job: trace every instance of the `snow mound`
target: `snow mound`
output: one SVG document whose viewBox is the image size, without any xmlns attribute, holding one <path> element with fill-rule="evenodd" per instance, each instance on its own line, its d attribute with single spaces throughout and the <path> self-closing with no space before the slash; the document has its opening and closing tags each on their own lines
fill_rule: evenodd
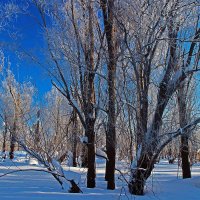
<svg viewBox="0 0 200 200">
<path fill-rule="evenodd" d="M 28 162 L 30 166 L 31 165 L 39 165 L 39 163 L 37 159 L 35 158 L 30 157 Z"/>
</svg>

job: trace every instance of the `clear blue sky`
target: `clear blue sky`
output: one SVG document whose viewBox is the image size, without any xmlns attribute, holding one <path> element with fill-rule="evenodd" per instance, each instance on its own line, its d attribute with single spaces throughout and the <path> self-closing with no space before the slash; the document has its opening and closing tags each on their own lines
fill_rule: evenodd
<svg viewBox="0 0 200 200">
<path fill-rule="evenodd" d="M 27 14 L 19 14 L 16 19 L 15 19 L 9 24 L 8 29 L 0 33 L 0 41 L 6 44 L 4 48 L 4 52 L 6 57 L 8 58 L 11 63 L 11 69 L 15 75 L 16 79 L 20 82 L 30 80 L 36 87 L 38 91 L 39 97 L 42 97 L 44 93 L 51 89 L 51 85 L 50 79 L 47 73 L 40 65 L 33 61 L 28 56 L 20 58 L 17 54 L 17 52 L 25 52 L 29 54 L 37 57 L 43 63 L 45 62 L 45 58 L 43 50 L 45 46 L 45 42 L 43 38 L 42 31 L 37 23 L 34 18 Z M 28 11 L 31 15 L 38 16 L 37 10 L 33 7 L 29 6 Z M 16 32 L 17 38 L 14 39 L 8 35 L 14 35 Z"/>
</svg>

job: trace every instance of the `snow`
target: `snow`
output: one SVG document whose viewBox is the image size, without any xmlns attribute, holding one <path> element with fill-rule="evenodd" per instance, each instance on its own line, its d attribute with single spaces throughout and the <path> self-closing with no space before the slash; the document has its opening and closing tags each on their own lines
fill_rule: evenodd
<svg viewBox="0 0 200 200">
<path fill-rule="evenodd" d="M 69 150 L 67 154 L 66 165 L 69 166 L 73 166 L 73 153 L 70 151 Z"/>
<path fill-rule="evenodd" d="M 80 141 L 81 143 L 86 144 L 88 143 L 88 137 L 86 136 L 82 136 L 81 138 L 80 136 Z"/>
<path fill-rule="evenodd" d="M 107 156 L 106 152 L 98 148 L 96 150 L 96 156 L 100 159 L 108 159 Z"/>
<path fill-rule="evenodd" d="M 38 160 L 34 158 L 30 157 L 29 160 L 29 165 L 39 165 Z"/>
<path fill-rule="evenodd" d="M 169 89 L 171 89 L 175 88 L 175 85 L 180 81 L 181 75 L 182 77 L 185 72 L 181 69 L 179 71 L 178 69 L 172 77 L 171 80 L 170 80 L 168 85 Z"/>
<path fill-rule="evenodd" d="M 63 169 L 61 165 L 57 160 L 53 159 L 52 160 L 52 164 L 55 169 L 60 175 L 64 175 Z"/>
<path fill-rule="evenodd" d="M 142 145 L 139 145 L 136 153 L 136 156 L 137 162 L 140 157 L 142 150 Z"/>
<path fill-rule="evenodd" d="M 97 187 L 93 189 L 86 188 L 86 174 L 87 170 L 83 168 L 63 166 L 65 176 L 70 179 L 74 179 L 79 185 L 83 193 L 73 194 L 65 192 L 67 191 L 62 190 L 60 186 L 51 174 L 40 171 L 32 171 L 35 169 L 42 169 L 42 166 L 33 166 L 26 162 L 26 158 L 24 154 L 24 161 L 21 154 L 14 162 L 7 159 L 3 161 L 0 161 L 0 175 L 13 170 L 22 169 L 33 169 L 28 171 L 22 171 L 1 177 L 0 186 L 0 200 L 14 199 L 17 200 L 42 200 L 62 200 L 66 199 L 71 200 L 73 199 L 78 200 L 123 200 L 127 199 L 146 200 L 152 199 L 153 200 L 192 200 L 199 200 L 200 192 L 200 163 L 195 164 L 192 168 L 192 174 L 193 178 L 182 180 L 181 175 L 181 169 L 177 167 L 177 162 L 174 164 L 168 164 L 168 160 L 163 160 L 158 164 L 156 164 L 152 175 L 147 182 L 144 196 L 131 196 L 128 192 L 126 183 L 120 179 L 120 174 L 116 172 L 116 178 L 117 186 L 116 190 L 106 190 L 106 181 L 104 180 L 105 166 L 105 160 L 96 158 L 97 166 Z M 117 162 L 117 168 L 123 171 L 124 167 L 129 165 L 124 162 Z"/>
</svg>

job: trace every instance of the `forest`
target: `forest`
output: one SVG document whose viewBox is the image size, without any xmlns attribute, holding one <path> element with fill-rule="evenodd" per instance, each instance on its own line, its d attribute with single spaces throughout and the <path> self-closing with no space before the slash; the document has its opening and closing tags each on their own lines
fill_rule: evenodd
<svg viewBox="0 0 200 200">
<path fill-rule="evenodd" d="M 179 179 L 188 179 L 180 184 L 193 184 L 198 185 L 198 190 L 191 199 L 197 199 L 200 194 L 200 107 L 200 73 L 200 0 L 194 0 L 49 0 L 0 0 L 0 7 L 0 186 L 7 184 L 8 189 L 13 187 L 7 181 L 11 178 L 15 185 L 28 174 L 29 182 L 37 185 L 33 178 L 33 174 L 42 181 L 47 180 L 43 185 L 51 187 L 52 179 L 58 185 L 51 190 L 55 192 L 62 190 L 64 196 L 34 197 L 33 199 L 66 199 L 83 199 L 85 194 L 91 195 L 103 187 L 101 194 L 111 194 L 107 199 L 130 199 L 148 196 L 149 191 L 155 189 L 148 189 L 153 181 L 154 173 L 158 182 L 163 178 L 162 169 L 173 171 L 174 181 L 180 175 Z M 84 199 L 94 199 L 100 197 L 93 195 Z M 8 196 L 4 195 L 3 199 L 15 199 Z M 4 190 L 0 188 L 0 195 L 4 194 Z M 193 171 L 198 178 L 193 178 Z M 42 81 L 41 75 L 46 76 Z M 16 198 L 23 199 L 23 195 Z M 180 199 L 189 199 L 184 196 Z M 116 196 L 111 195 L 112 190 Z"/>
</svg>

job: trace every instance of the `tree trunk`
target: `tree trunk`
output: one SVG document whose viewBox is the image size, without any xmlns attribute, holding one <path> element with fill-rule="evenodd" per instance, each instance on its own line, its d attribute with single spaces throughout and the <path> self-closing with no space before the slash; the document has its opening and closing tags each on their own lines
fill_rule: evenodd
<svg viewBox="0 0 200 200">
<path fill-rule="evenodd" d="M 85 144 L 82 145 L 81 160 L 81 167 L 86 168 L 88 165 L 88 160 L 87 157 L 88 159 L 88 155 L 87 151 L 88 151 L 86 146 L 85 145 Z"/>
<path fill-rule="evenodd" d="M 7 130 L 3 131 L 3 139 L 2 152 L 2 158 L 5 159 L 6 159 L 6 141 L 7 131 L 5 131 Z M 6 129 L 6 128 L 5 127 L 5 129 Z"/>
<path fill-rule="evenodd" d="M 11 160 L 14 159 L 14 153 L 15 145 L 15 141 L 16 127 L 16 122 L 14 122 L 13 129 L 11 133 L 10 142 L 10 150 L 9 155 Z"/>
<path fill-rule="evenodd" d="M 37 115 L 37 121 L 35 130 L 34 141 L 34 150 L 36 150 L 38 152 L 40 148 L 39 149 L 40 137 L 40 110 L 38 110 Z"/>
<path fill-rule="evenodd" d="M 95 134 L 94 127 L 96 118 L 94 106 L 96 103 L 95 95 L 94 82 L 94 75 L 92 72 L 95 68 L 94 60 L 95 58 L 95 49 L 94 42 L 95 42 L 93 26 L 94 26 L 94 14 L 93 5 L 94 1 L 90 0 L 88 5 L 89 17 L 88 32 L 89 30 L 89 49 L 87 49 L 89 55 L 85 55 L 86 60 L 87 64 L 87 70 L 88 68 L 90 72 L 86 71 L 85 74 L 87 78 L 86 91 L 87 91 L 86 95 L 87 99 L 87 103 L 85 109 L 85 116 L 86 126 L 85 133 L 87 137 L 88 140 L 87 145 L 87 159 L 88 163 L 87 182 L 87 187 L 89 188 L 93 188 L 96 186 L 95 177 L 96 179 L 96 174 L 95 153 Z"/>
<path fill-rule="evenodd" d="M 182 176 L 184 179 L 187 178 L 191 178 L 190 162 L 189 161 L 189 152 L 188 141 L 188 137 L 186 136 L 181 136 L 181 151 L 182 167 Z"/>
<path fill-rule="evenodd" d="M 101 0 L 101 5 L 103 13 L 105 30 L 107 42 L 108 53 L 109 59 L 107 67 L 108 69 L 108 93 L 109 97 L 108 108 L 108 126 L 106 138 L 106 147 L 107 155 L 108 159 L 106 163 L 106 173 L 105 177 L 108 182 L 107 185 L 107 189 L 115 189 L 115 163 L 116 147 L 115 149 L 116 143 L 116 131 L 115 127 L 116 121 L 116 113 L 115 108 L 116 94 L 115 90 L 116 80 L 116 47 L 114 29 L 114 0 L 110 0 L 106 1 L 105 0 Z"/>
<path fill-rule="evenodd" d="M 156 156 L 153 161 L 149 159 L 152 158 L 152 155 L 147 153 L 143 153 L 143 154 L 140 158 L 137 163 L 137 165 L 135 168 L 131 169 L 131 180 L 129 183 L 128 188 L 129 186 L 129 191 L 131 194 L 138 195 L 143 195 L 144 193 L 144 188 L 146 181 L 151 174 L 152 171 L 154 167 L 154 162 L 155 164 Z"/>
<path fill-rule="evenodd" d="M 136 176 L 132 177 L 131 181 L 129 183 L 128 188 L 129 186 L 129 191 L 131 194 L 138 195 L 142 195 L 144 194 L 144 190 L 145 182 L 146 181 L 144 177 L 144 171 L 137 169 L 139 170 L 137 170 L 133 172 L 130 172 Z"/>
<path fill-rule="evenodd" d="M 87 179 L 87 187 L 90 188 L 94 188 L 96 185 L 95 180 L 96 176 L 96 172 L 95 155 L 95 140 L 94 123 L 94 119 L 88 117 L 86 120 L 86 133 L 85 133 L 88 139 L 87 148 L 87 159 L 88 163 L 87 168 L 88 166 Z"/>
<path fill-rule="evenodd" d="M 181 150 L 182 169 L 182 177 L 185 178 L 191 178 L 191 174 L 189 158 L 189 152 L 188 137 L 186 132 L 185 134 L 181 135 L 181 147 L 180 152 Z M 187 118 L 186 113 L 187 109 L 186 100 L 186 95 L 184 91 L 184 84 L 179 88 L 178 93 L 178 99 L 179 115 L 179 119 L 180 127 L 182 128 L 187 125 Z"/>
<path fill-rule="evenodd" d="M 112 133 L 114 133 L 113 135 L 107 135 L 106 140 L 106 151 L 108 160 L 106 162 L 106 172 L 105 177 L 106 181 L 108 181 L 107 185 L 107 189 L 115 189 L 115 157 L 116 153 L 115 149 L 116 141 L 115 143 L 115 130 L 113 130 Z M 110 132 L 111 133 L 111 129 Z"/>
<path fill-rule="evenodd" d="M 5 153 L 6 149 L 6 132 L 3 131 L 3 139 L 2 152 Z"/>
<path fill-rule="evenodd" d="M 78 128 L 78 124 L 77 115 L 75 111 L 73 109 L 73 130 L 72 141 L 73 139 L 72 143 L 73 142 L 72 146 L 73 160 L 73 167 L 76 167 L 77 165 L 76 159 L 77 157 L 77 142 Z"/>
</svg>

